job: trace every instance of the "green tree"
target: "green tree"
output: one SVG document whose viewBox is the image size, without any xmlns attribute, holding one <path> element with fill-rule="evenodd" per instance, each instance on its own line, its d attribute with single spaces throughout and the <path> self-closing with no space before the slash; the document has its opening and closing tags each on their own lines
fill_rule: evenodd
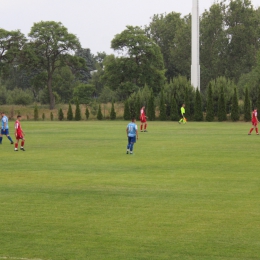
<svg viewBox="0 0 260 260">
<path fill-rule="evenodd" d="M 165 121 L 167 119 L 166 112 L 165 99 L 164 92 L 165 91 L 161 90 L 160 97 L 160 105 L 159 107 L 160 113 L 159 117 L 161 121 Z"/>
<path fill-rule="evenodd" d="M 52 112 L 50 112 L 50 118 L 52 122 L 54 118 L 54 117 Z"/>
<path fill-rule="evenodd" d="M 190 119 L 191 114 L 190 109 L 190 105 L 191 107 L 190 102 L 190 91 L 188 87 L 186 87 L 185 90 L 185 95 L 184 99 L 185 107 L 185 118 Z"/>
<path fill-rule="evenodd" d="M 211 122 L 214 120 L 214 113 L 213 98 L 212 89 L 211 82 L 208 87 L 207 97 L 207 101 L 206 116 L 206 121 Z"/>
<path fill-rule="evenodd" d="M 195 121 L 203 121 L 203 115 L 202 108 L 201 95 L 199 90 L 197 89 L 196 88 L 195 104 L 194 109 L 195 113 L 194 111 L 194 117 Z M 185 103 L 185 107 L 186 109 L 186 105 Z M 186 110 L 184 111 L 186 112 Z M 186 115 L 186 113 L 184 114 Z"/>
<path fill-rule="evenodd" d="M 68 33 L 67 29 L 60 22 L 48 21 L 42 21 L 38 23 L 35 23 L 31 29 L 30 33 L 28 34 L 30 38 L 29 42 L 25 45 L 23 57 L 23 63 L 29 68 L 34 68 L 46 72 L 46 84 L 48 88 L 50 99 L 50 109 L 54 109 L 55 105 L 55 101 L 53 93 L 53 86 L 52 88 L 54 72 L 60 67 L 68 66 L 68 65 L 72 68 L 81 68 L 85 66 L 85 62 L 84 59 L 79 57 L 70 55 L 70 52 L 80 48 L 80 44 L 79 41 L 75 35 Z"/>
<path fill-rule="evenodd" d="M 238 100 L 236 88 L 234 88 L 234 93 L 232 101 L 231 116 L 232 121 L 234 121 L 234 122 L 239 120 L 239 111 Z"/>
<path fill-rule="evenodd" d="M 111 120 L 115 120 L 116 118 L 116 114 L 114 106 L 114 102 L 113 100 L 111 109 L 110 114 L 110 118 Z"/>
<path fill-rule="evenodd" d="M 37 121 L 39 117 L 38 108 L 37 104 L 35 104 L 34 109 L 34 120 Z"/>
<path fill-rule="evenodd" d="M 62 108 L 60 108 L 59 111 L 58 116 L 58 118 L 61 122 L 64 118 L 64 114 Z"/>
<path fill-rule="evenodd" d="M 44 122 L 45 118 L 45 113 L 43 113 L 42 115 L 42 119 Z"/>
<path fill-rule="evenodd" d="M 155 101 L 153 91 L 151 91 L 151 93 L 148 103 L 147 114 L 148 118 L 150 121 L 154 121 L 155 119 Z"/>
<path fill-rule="evenodd" d="M 103 119 L 103 115 L 101 110 L 101 106 L 99 103 L 98 113 L 97 114 L 97 118 L 98 120 L 102 120 Z"/>
<path fill-rule="evenodd" d="M 79 102 L 77 99 L 76 104 L 75 119 L 76 121 L 80 121 L 81 119 L 81 112 Z"/>
<path fill-rule="evenodd" d="M 176 101 L 174 97 L 172 97 L 171 108 L 171 116 L 170 116 L 172 121 L 178 121 L 179 119 L 178 110 Z"/>
<path fill-rule="evenodd" d="M 67 114 L 67 120 L 71 121 L 72 119 L 73 121 L 73 113 L 71 103 L 69 103 L 69 106 Z"/>
<path fill-rule="evenodd" d="M 244 108 L 244 121 L 248 122 L 249 121 L 251 120 L 251 111 L 250 102 L 248 89 L 247 87 L 245 93 Z"/>
<path fill-rule="evenodd" d="M 129 104 L 128 100 L 125 101 L 124 110 L 124 115 L 123 116 L 124 120 L 130 120 L 131 118 L 130 110 L 129 105 Z"/>
<path fill-rule="evenodd" d="M 227 120 L 226 105 L 224 91 L 222 86 L 218 102 L 218 121 L 225 121 Z"/>
<path fill-rule="evenodd" d="M 89 111 L 88 107 L 87 106 L 85 112 L 86 120 L 88 120 L 90 114 Z"/>
<path fill-rule="evenodd" d="M 122 83 L 122 87 L 126 84 L 133 86 L 144 87 L 146 83 L 156 93 L 158 93 L 163 85 L 165 80 L 163 58 L 159 47 L 151 38 L 147 37 L 144 30 L 139 27 L 128 26 L 122 33 L 116 35 L 111 43 L 111 48 L 120 53 L 121 57 L 114 57 L 112 54 L 105 59 L 105 65 L 104 78 L 106 85 L 112 88 L 116 86 L 117 89 Z"/>
</svg>

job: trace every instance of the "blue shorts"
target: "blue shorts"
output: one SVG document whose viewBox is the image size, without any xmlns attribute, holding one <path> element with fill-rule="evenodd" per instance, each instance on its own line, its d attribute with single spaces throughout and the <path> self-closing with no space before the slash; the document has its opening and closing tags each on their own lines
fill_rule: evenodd
<svg viewBox="0 0 260 260">
<path fill-rule="evenodd" d="M 136 141 L 136 136 L 132 137 L 129 137 L 128 135 L 128 143 L 135 143 Z"/>
<path fill-rule="evenodd" d="M 1 135 L 9 135 L 9 129 L 4 129 L 6 130 L 1 129 Z"/>
</svg>

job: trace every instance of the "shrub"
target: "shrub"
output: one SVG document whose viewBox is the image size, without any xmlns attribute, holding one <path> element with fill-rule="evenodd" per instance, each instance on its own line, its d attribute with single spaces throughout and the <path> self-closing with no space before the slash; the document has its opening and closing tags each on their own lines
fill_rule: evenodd
<svg viewBox="0 0 260 260">
<path fill-rule="evenodd" d="M 98 121 L 99 120 L 102 120 L 103 119 L 103 115 L 101 109 L 101 105 L 99 105 L 97 116 Z"/>
<path fill-rule="evenodd" d="M 67 120 L 71 121 L 72 119 L 73 121 L 73 115 L 71 103 L 69 103 L 69 106 L 67 114 Z"/>
<path fill-rule="evenodd" d="M 129 105 L 129 104 L 128 100 L 125 101 L 124 112 L 124 117 L 123 115 L 124 120 L 130 120 L 131 118 L 130 110 Z"/>
<path fill-rule="evenodd" d="M 86 107 L 85 114 L 87 121 L 88 119 L 90 114 L 89 111 L 88 107 Z"/>
<path fill-rule="evenodd" d="M 51 121 L 53 121 L 54 117 L 52 111 L 50 114 Z"/>
<path fill-rule="evenodd" d="M 231 116 L 232 121 L 234 121 L 234 122 L 239 120 L 239 111 L 238 100 L 236 88 L 234 88 L 234 94 L 232 100 Z"/>
<path fill-rule="evenodd" d="M 110 114 L 110 118 L 111 120 L 115 120 L 116 118 L 116 113 L 114 107 L 114 102 L 112 102 L 112 105 Z"/>
<path fill-rule="evenodd" d="M 213 100 L 212 87 L 210 82 L 208 89 L 207 101 L 206 116 L 206 121 L 211 122 L 214 120 L 214 107 Z"/>
<path fill-rule="evenodd" d="M 203 115 L 202 108 L 201 95 L 199 90 L 197 88 L 196 91 L 195 99 L 194 112 L 194 117 L 195 121 L 203 121 Z M 185 106 L 186 108 L 186 103 Z M 185 114 L 186 116 L 186 113 Z"/>
<path fill-rule="evenodd" d="M 81 119 L 81 112 L 78 99 L 77 100 L 76 104 L 75 119 L 76 121 L 80 121 Z"/>
<path fill-rule="evenodd" d="M 248 88 L 246 88 L 245 96 L 244 107 L 244 121 L 248 122 L 249 121 L 251 120 L 251 115 L 250 102 Z"/>
<path fill-rule="evenodd" d="M 62 108 L 60 108 L 59 111 L 58 116 L 58 118 L 61 122 L 64 118 L 64 114 Z"/>
<path fill-rule="evenodd" d="M 42 115 L 42 119 L 44 122 L 45 118 L 45 113 L 43 113 Z"/>
<path fill-rule="evenodd" d="M 35 104 L 34 111 L 34 120 L 37 121 L 39 116 L 38 113 L 38 109 L 37 104 Z"/>
</svg>

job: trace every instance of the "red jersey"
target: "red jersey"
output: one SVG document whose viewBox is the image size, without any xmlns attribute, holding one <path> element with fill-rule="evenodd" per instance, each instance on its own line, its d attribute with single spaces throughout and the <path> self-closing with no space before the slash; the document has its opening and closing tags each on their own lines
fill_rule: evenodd
<svg viewBox="0 0 260 260">
<path fill-rule="evenodd" d="M 257 115 L 257 110 L 254 110 L 252 113 L 252 123 L 254 123 L 258 122 Z"/>
<path fill-rule="evenodd" d="M 19 120 L 16 120 L 15 125 L 16 134 L 20 136 L 22 135 L 22 130 L 21 125 Z"/>
<path fill-rule="evenodd" d="M 140 118 L 141 122 L 145 122 L 146 120 L 145 110 L 142 108 L 140 111 Z"/>
</svg>

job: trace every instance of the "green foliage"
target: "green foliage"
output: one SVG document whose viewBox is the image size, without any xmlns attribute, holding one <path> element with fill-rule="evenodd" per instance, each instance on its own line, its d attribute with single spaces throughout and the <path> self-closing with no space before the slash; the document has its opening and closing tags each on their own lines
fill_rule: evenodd
<svg viewBox="0 0 260 260">
<path fill-rule="evenodd" d="M 111 47 L 116 51 L 120 52 L 123 56 L 119 57 L 111 56 L 106 58 L 104 63 L 105 65 L 104 78 L 106 85 L 112 88 L 116 86 L 117 89 L 122 83 L 122 87 L 126 84 L 134 84 L 140 87 L 144 87 L 146 83 L 152 88 L 155 93 L 158 93 L 163 85 L 165 80 L 164 73 L 164 64 L 162 55 L 159 47 L 151 38 L 147 37 L 144 30 L 139 27 L 128 26 L 125 30 L 115 36 L 111 43 Z"/>
<path fill-rule="evenodd" d="M 190 100 L 190 92 L 188 87 L 186 87 L 185 90 L 184 105 L 185 103 L 185 116 L 188 120 L 189 119 L 191 118 L 190 103 L 191 103 Z M 196 95 L 196 99 L 194 100 L 197 100 L 197 92 Z M 195 115 L 196 113 L 196 108 L 195 110 Z M 194 120 L 199 121 L 201 120 L 197 120 L 196 119 Z M 196 107 L 196 103 L 195 101 L 195 105 Z"/>
<path fill-rule="evenodd" d="M 90 115 L 88 107 L 87 106 L 85 112 L 86 120 L 90 119 L 89 118 L 89 114 Z"/>
<path fill-rule="evenodd" d="M 203 115 L 202 108 L 201 95 L 199 90 L 197 88 L 196 91 L 195 101 L 194 112 L 194 117 L 195 121 L 203 121 Z M 185 107 L 186 108 L 186 105 L 185 103 Z M 186 113 L 186 110 L 186 109 L 185 110 Z M 187 115 L 185 114 L 187 113 L 184 114 Z"/>
<path fill-rule="evenodd" d="M 67 120 L 71 121 L 72 119 L 73 121 L 73 113 L 71 103 L 69 103 L 69 107 L 67 113 Z"/>
<path fill-rule="evenodd" d="M 88 84 L 80 83 L 74 88 L 73 93 L 73 99 L 76 103 L 78 99 L 79 104 L 89 104 L 91 101 L 93 97 L 95 89 L 93 85 L 92 84 Z"/>
<path fill-rule="evenodd" d="M 234 93 L 232 101 L 231 116 L 232 121 L 238 121 L 240 116 L 239 115 L 239 111 L 238 100 L 236 88 L 234 88 Z"/>
<path fill-rule="evenodd" d="M 58 118 L 61 122 L 64 118 L 64 114 L 62 108 L 60 108 L 59 111 L 58 116 Z"/>
<path fill-rule="evenodd" d="M 95 99 L 94 101 L 91 105 L 91 114 L 94 116 L 96 116 L 98 112 L 98 105 Z"/>
<path fill-rule="evenodd" d="M 81 112 L 79 102 L 77 99 L 76 104 L 75 119 L 76 121 L 80 121 L 81 119 Z"/>
<path fill-rule="evenodd" d="M 250 103 L 249 94 L 248 88 L 246 88 L 245 93 L 244 108 L 244 121 L 249 122 L 247 121 L 251 121 L 251 107 Z"/>
<path fill-rule="evenodd" d="M 129 104 L 128 100 L 125 101 L 124 110 L 124 115 L 123 116 L 124 120 L 130 120 L 131 118 L 131 116 Z"/>
<path fill-rule="evenodd" d="M 206 121 L 211 122 L 214 120 L 214 113 L 213 98 L 212 89 L 211 82 L 208 87 L 207 96 L 207 100 L 206 117 Z"/>
<path fill-rule="evenodd" d="M 220 93 L 220 95 L 218 101 L 218 121 L 225 121 L 227 120 L 226 105 L 224 91 L 223 87 L 222 86 Z"/>
<path fill-rule="evenodd" d="M 97 118 L 98 120 L 102 120 L 103 119 L 103 115 L 101 110 L 101 106 L 100 103 L 98 109 Z"/>
<path fill-rule="evenodd" d="M 172 121 L 177 121 L 179 120 L 178 109 L 176 101 L 174 97 L 172 97 L 171 107 L 170 118 Z"/>
<path fill-rule="evenodd" d="M 151 91 L 151 93 L 148 103 L 147 112 L 147 116 L 150 121 L 154 121 L 156 117 L 155 114 L 155 101 L 153 91 Z"/>
<path fill-rule="evenodd" d="M 39 117 L 38 107 L 36 103 L 34 107 L 34 120 L 37 121 Z"/>
<path fill-rule="evenodd" d="M 98 101 L 102 103 L 106 103 L 111 102 L 116 99 L 117 96 L 115 91 L 111 90 L 109 87 L 105 86 L 102 90 L 98 98 Z"/>
<path fill-rule="evenodd" d="M 42 115 L 42 119 L 44 122 L 45 118 L 45 113 L 43 113 Z"/>
<path fill-rule="evenodd" d="M 52 122 L 54 118 L 54 117 L 52 112 L 50 112 L 50 118 Z"/>
<path fill-rule="evenodd" d="M 11 91 L 7 91 L 7 100 L 6 98 L 7 104 L 24 105 L 28 105 L 32 104 L 33 100 L 33 96 L 32 92 L 28 89 L 24 90 L 16 88 L 15 89 Z"/>
<path fill-rule="evenodd" d="M 110 118 L 111 120 L 115 120 L 116 118 L 116 113 L 114 107 L 114 102 L 112 102 L 112 105 L 110 113 Z"/>
<path fill-rule="evenodd" d="M 160 103 L 159 107 L 160 113 L 159 117 L 161 121 L 163 121 L 167 120 L 166 112 L 165 99 L 164 91 L 162 90 L 161 89 L 160 98 Z"/>
</svg>

